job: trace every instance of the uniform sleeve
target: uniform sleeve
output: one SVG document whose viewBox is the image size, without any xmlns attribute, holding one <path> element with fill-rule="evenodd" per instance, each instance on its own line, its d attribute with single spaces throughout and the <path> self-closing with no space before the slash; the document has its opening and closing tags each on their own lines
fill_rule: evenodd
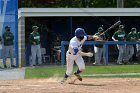
<svg viewBox="0 0 140 93">
<path fill-rule="evenodd" d="M 74 48 L 78 48 L 76 41 L 71 41 L 70 44 L 71 47 Z"/>
<path fill-rule="evenodd" d="M 84 35 L 84 40 L 88 40 L 88 35 L 86 35 L 85 37 Z"/>
<path fill-rule="evenodd" d="M 11 40 L 14 40 L 14 36 L 12 32 L 11 35 Z"/>
<path fill-rule="evenodd" d="M 140 39 L 140 32 L 138 32 L 138 39 Z"/>
<path fill-rule="evenodd" d="M 105 33 L 105 39 L 108 40 L 109 40 L 110 36 L 108 33 Z"/>
<path fill-rule="evenodd" d="M 3 40 L 6 40 L 6 36 L 4 32 L 2 36 Z"/>
<path fill-rule="evenodd" d="M 113 40 L 116 40 L 116 34 L 118 33 L 115 32 L 112 37 Z"/>
<path fill-rule="evenodd" d="M 30 44 L 33 44 L 33 38 L 32 34 L 30 34 L 29 39 Z"/>
<path fill-rule="evenodd" d="M 130 32 L 126 37 L 126 40 L 130 40 L 131 36 Z"/>
</svg>

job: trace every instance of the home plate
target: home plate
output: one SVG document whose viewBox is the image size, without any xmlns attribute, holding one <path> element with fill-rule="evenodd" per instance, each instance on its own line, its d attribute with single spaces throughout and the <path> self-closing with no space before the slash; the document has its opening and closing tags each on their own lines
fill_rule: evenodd
<svg viewBox="0 0 140 93">
<path fill-rule="evenodd" d="M 24 79 L 25 73 L 25 68 L 7 68 L 5 69 L 0 69 L 0 80 L 19 80 Z"/>
</svg>

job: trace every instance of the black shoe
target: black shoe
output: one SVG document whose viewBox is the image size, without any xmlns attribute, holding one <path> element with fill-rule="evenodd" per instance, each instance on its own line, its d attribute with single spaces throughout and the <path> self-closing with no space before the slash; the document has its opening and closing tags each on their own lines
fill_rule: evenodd
<svg viewBox="0 0 140 93">
<path fill-rule="evenodd" d="M 74 73 L 75 76 L 81 81 L 82 81 L 82 76 L 81 78 L 80 74 Z"/>
<path fill-rule="evenodd" d="M 7 68 L 6 64 L 5 66 L 4 64 L 4 68 Z"/>
<path fill-rule="evenodd" d="M 17 67 L 14 65 L 10 66 L 13 67 Z"/>
</svg>

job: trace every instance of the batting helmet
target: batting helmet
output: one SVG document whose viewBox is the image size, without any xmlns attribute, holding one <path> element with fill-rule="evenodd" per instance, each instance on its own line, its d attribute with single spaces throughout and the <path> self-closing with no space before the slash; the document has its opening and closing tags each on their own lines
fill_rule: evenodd
<svg viewBox="0 0 140 93">
<path fill-rule="evenodd" d="M 84 29 L 82 28 L 77 28 L 75 31 L 75 36 L 78 38 L 80 38 L 80 36 L 85 36 L 86 34 Z"/>
</svg>

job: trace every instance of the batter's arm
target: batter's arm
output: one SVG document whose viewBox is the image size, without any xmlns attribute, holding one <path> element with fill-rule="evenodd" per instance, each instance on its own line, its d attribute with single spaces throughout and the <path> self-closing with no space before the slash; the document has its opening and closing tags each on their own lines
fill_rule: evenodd
<svg viewBox="0 0 140 93">
<path fill-rule="evenodd" d="M 78 53 L 82 56 L 92 57 L 93 55 L 93 53 L 89 52 L 85 53 L 87 52 L 82 52 L 81 49 Z"/>
</svg>

